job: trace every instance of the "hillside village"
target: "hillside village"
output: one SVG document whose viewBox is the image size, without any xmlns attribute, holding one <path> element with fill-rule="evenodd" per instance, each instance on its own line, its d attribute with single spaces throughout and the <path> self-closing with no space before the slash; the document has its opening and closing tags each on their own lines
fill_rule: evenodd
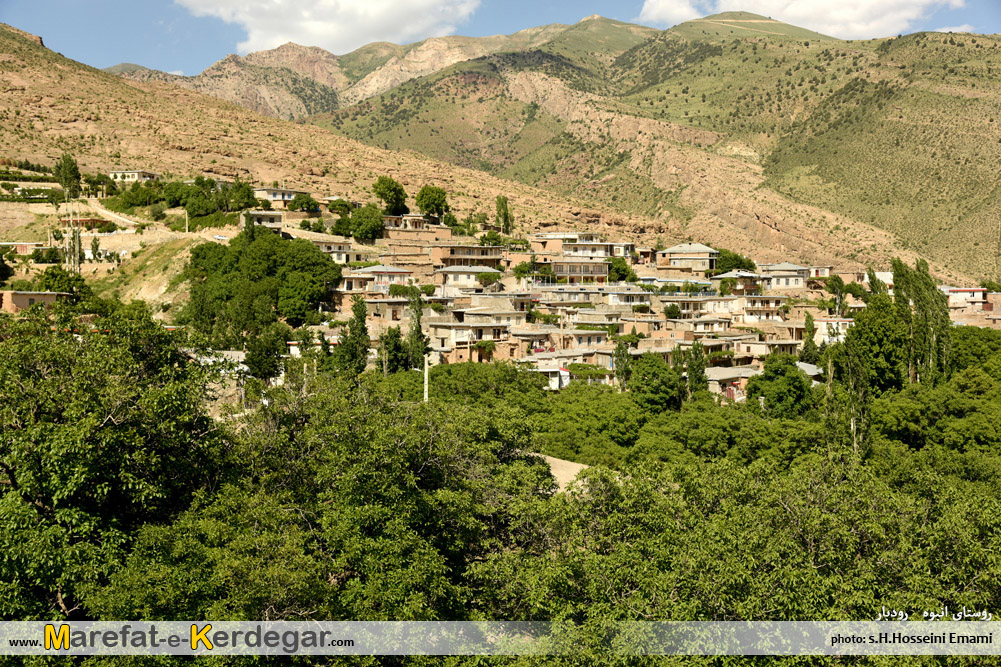
<svg viewBox="0 0 1001 667">
<path fill-rule="evenodd" d="M 401 198 L 393 215 L 378 211 L 376 229 L 360 237 L 334 233 L 363 207 L 361 203 L 277 185 L 241 187 L 254 195 L 230 215 L 243 230 L 260 229 L 284 239 L 306 241 L 340 267 L 340 280 L 325 285 L 302 335 L 287 341 L 283 356 L 301 356 L 305 349 L 340 345 L 356 303 L 364 304 L 368 367 L 385 368 L 386 341 L 409 336 L 416 320 L 424 337 L 429 366 L 467 362 L 512 362 L 545 376 L 550 389 L 558 390 L 573 382 L 621 384 L 621 367 L 641 355 L 658 355 L 675 368 L 698 363 L 711 392 L 729 401 L 743 401 L 748 380 L 762 373 L 765 360 L 774 353 L 799 356 L 799 367 L 814 381 L 823 381 L 826 371 L 813 364 L 825 346 L 842 340 L 874 279 L 893 294 L 893 273 L 883 266 L 867 272 L 843 267 L 801 265 L 792 253 L 782 262 L 764 263 L 692 240 L 664 247 L 649 247 L 587 231 L 539 232 L 513 235 L 513 217 L 505 199 L 493 221 L 486 216 L 458 223 L 441 188 L 425 188 L 438 198 L 424 212 L 410 213 Z M 28 274 L 34 258 L 39 269 L 49 261 L 70 256 L 74 242 L 83 263 L 98 263 L 99 273 L 114 272 L 125 258 L 136 240 L 167 224 L 116 213 L 102 205 L 110 183 L 114 191 L 141 193 L 140 186 L 162 185 L 158 174 L 146 168 L 85 177 L 78 185 L 91 214 L 60 218 L 61 230 L 49 230 L 47 243 L 11 238 L 0 241 L 8 262 Z M 1001 329 L 1001 293 L 993 286 L 939 286 L 954 323 Z M 54 303 L 68 293 L 8 288 L 0 294 L 0 310 L 15 314 L 37 303 Z M 51 195 L 37 187 L 45 175 L 6 171 L 6 177 L 27 179 L 7 189 L 9 199 L 25 203 Z M 232 233 L 191 232 L 187 209 L 176 209 L 184 215 L 184 234 L 213 242 L 228 242 Z M 184 182 L 191 189 L 196 183 L 215 193 L 234 190 L 230 181 L 201 178 Z M 143 211 L 164 218 L 169 211 L 147 207 Z M 241 362 L 246 350 L 231 350 L 228 357 Z M 70 271 L 81 272 L 80 259 L 65 263 Z"/>
</svg>

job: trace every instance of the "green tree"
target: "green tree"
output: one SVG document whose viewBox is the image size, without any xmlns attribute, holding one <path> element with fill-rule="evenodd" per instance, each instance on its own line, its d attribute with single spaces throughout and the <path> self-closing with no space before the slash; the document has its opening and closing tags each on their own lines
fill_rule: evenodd
<svg viewBox="0 0 1001 667">
<path fill-rule="evenodd" d="M 503 195 L 497 195 L 495 203 L 495 222 L 501 229 L 502 233 L 510 235 L 512 232 L 514 218 L 509 206 L 509 202 L 507 197 Z"/>
<path fill-rule="evenodd" d="M 303 193 L 297 193 L 287 205 L 287 209 L 291 211 L 302 211 L 310 213 L 314 213 L 320 211 L 320 205 L 311 195 Z"/>
<path fill-rule="evenodd" d="M 84 596 L 102 583 L 124 556 L 131 536 L 145 524 L 168 522 L 188 505 L 194 493 L 211 485 L 225 457 L 221 431 L 204 410 L 209 369 L 193 362 L 179 344 L 178 334 L 166 331 L 144 308 L 128 307 L 95 322 L 93 333 L 88 325 L 74 330 L 45 316 L 0 320 L 0 441 L 0 520 L 6 528 L 0 535 L 0 612 L 6 619 L 90 618 Z"/>
<path fill-rule="evenodd" d="M 656 413 L 661 411 L 680 407 L 683 391 L 682 380 L 674 369 L 658 354 L 646 353 L 632 360 L 630 367 L 630 377 L 626 385 L 634 401 L 649 413 Z"/>
<path fill-rule="evenodd" d="M 949 368 L 948 358 L 952 325 L 949 314 L 948 299 L 929 274 L 927 262 L 918 259 L 915 269 L 911 269 L 898 259 L 892 261 L 894 281 L 894 301 L 896 315 L 904 327 L 906 337 L 907 377 L 909 382 L 927 382 L 934 383 L 947 375 Z"/>
<path fill-rule="evenodd" d="M 636 282 L 638 279 L 637 275 L 629 265 L 625 258 L 621 257 L 615 257 L 605 261 L 609 262 L 608 277 L 609 282 Z"/>
<path fill-rule="evenodd" d="M 80 196 L 81 190 L 81 174 L 76 161 L 70 154 L 64 154 L 57 163 L 53 172 L 56 179 L 59 183 L 65 194 L 70 199 L 74 199 Z"/>
<path fill-rule="evenodd" d="M 725 249 L 719 249 L 719 255 L 716 262 L 716 267 L 714 272 L 716 275 L 735 270 L 756 271 L 757 267 L 751 259 L 738 253 Z"/>
<path fill-rule="evenodd" d="M 708 381 L 705 372 L 707 361 L 703 346 L 700 341 L 695 341 L 685 356 L 685 362 L 687 393 L 689 400 L 691 400 L 701 393 L 707 391 L 708 385 Z"/>
<path fill-rule="evenodd" d="M 494 230 L 490 230 L 479 237 L 479 244 L 482 246 L 500 246 L 504 245 L 504 239 L 499 233 Z"/>
<path fill-rule="evenodd" d="M 342 198 L 336 198 L 328 201 L 327 206 L 328 212 L 338 215 L 342 219 L 350 216 L 352 210 L 352 206 L 348 201 Z"/>
<path fill-rule="evenodd" d="M 773 354 L 766 359 L 763 374 L 750 378 L 746 391 L 748 405 L 755 409 L 759 407 L 768 416 L 780 418 L 792 418 L 799 417 L 813 407 L 811 381 L 796 365 L 796 358 L 790 355 Z"/>
<path fill-rule="evenodd" d="M 407 349 L 399 327 L 391 327 L 385 331 L 379 339 L 379 356 L 377 364 L 379 369 L 386 373 L 394 373 L 405 370 L 408 365 L 408 358 Z"/>
<path fill-rule="evenodd" d="M 287 353 L 287 343 L 291 334 L 291 328 L 281 323 L 274 323 L 263 330 L 260 334 L 252 336 L 248 341 L 245 359 L 245 363 L 251 375 L 262 380 L 269 380 L 278 376 L 282 369 L 282 359 Z"/>
<path fill-rule="evenodd" d="M 41 290 L 46 291 L 70 293 L 73 303 L 92 296 L 92 289 L 79 274 L 69 272 L 60 266 L 50 266 L 38 277 L 38 283 Z"/>
<path fill-rule="evenodd" d="M 100 241 L 99 237 L 92 237 L 91 246 L 91 251 L 92 261 L 97 262 L 100 258 Z"/>
<path fill-rule="evenodd" d="M 392 178 L 384 175 L 378 177 L 372 188 L 374 193 L 384 204 L 384 213 L 388 215 L 400 215 L 410 212 L 406 204 L 406 193 L 402 185 Z"/>
<path fill-rule="evenodd" d="M 425 355 L 429 352 L 429 338 L 423 333 L 422 322 L 423 301 L 419 293 L 411 295 L 409 302 L 410 318 L 405 346 L 407 357 L 407 367 L 411 369 L 418 369 L 423 368 Z"/>
<path fill-rule="evenodd" d="M 675 303 L 669 303 L 664 310 L 665 317 L 669 319 L 679 319 L 682 317 L 682 313 L 681 309 L 679 305 Z"/>
<path fill-rule="evenodd" d="M 382 213 L 375 204 L 368 204 L 355 210 L 351 216 L 351 224 L 354 238 L 360 242 L 369 243 L 382 236 L 384 226 Z"/>
<path fill-rule="evenodd" d="M 631 373 L 631 357 L 628 346 L 621 340 L 617 343 L 613 359 L 615 376 L 621 389 L 627 388 Z"/>
<path fill-rule="evenodd" d="M 237 178 L 229 190 L 230 205 L 235 210 L 241 210 L 253 208 L 258 206 L 258 200 L 255 198 L 253 188 L 245 182 Z"/>
<path fill-rule="evenodd" d="M 339 368 L 353 376 L 357 376 L 363 372 L 367 364 L 370 341 L 366 320 L 367 316 L 367 309 L 364 299 L 357 295 L 352 299 L 352 316 L 347 325 L 347 332 L 343 334 L 337 349 L 337 364 Z"/>
<path fill-rule="evenodd" d="M 420 190 L 416 196 L 416 203 L 420 212 L 424 215 L 433 216 L 439 218 L 451 209 L 447 201 L 447 194 L 445 190 L 437 186 L 425 185 Z"/>
<path fill-rule="evenodd" d="M 814 319 L 811 313 L 805 313 L 804 337 L 803 346 L 799 354 L 799 360 L 805 363 L 816 364 L 820 362 L 820 354 L 815 340 L 816 332 L 816 328 Z"/>
</svg>

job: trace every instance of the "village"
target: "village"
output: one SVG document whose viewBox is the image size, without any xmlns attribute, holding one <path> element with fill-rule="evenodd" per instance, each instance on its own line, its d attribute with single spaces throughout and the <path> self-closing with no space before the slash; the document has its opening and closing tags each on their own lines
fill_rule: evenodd
<svg viewBox="0 0 1001 667">
<path fill-rule="evenodd" d="M 361 206 L 336 196 L 313 200 L 309 192 L 275 186 L 254 188 L 258 206 L 241 212 L 241 224 L 309 242 L 343 268 L 341 279 L 320 305 L 322 322 L 309 327 L 315 335 L 312 345 L 337 344 L 356 297 L 365 303 L 370 365 L 378 365 L 380 340 L 392 327 L 406 335 L 413 320 L 413 294 L 420 294 L 420 322 L 430 350 L 425 365 L 509 361 L 545 376 L 549 388 L 557 391 L 573 381 L 617 385 L 616 356 L 660 355 L 668 364 L 679 365 L 695 350 L 705 361 L 708 390 L 726 400 L 742 402 L 749 379 L 762 373 L 765 359 L 775 353 L 798 356 L 808 338 L 818 348 L 843 340 L 857 310 L 866 307 L 852 284 L 865 289 L 873 276 L 893 292 L 893 272 L 799 265 L 794 255 L 779 263 L 762 263 L 691 240 L 666 247 L 648 247 L 586 231 L 528 233 L 518 238 L 501 236 L 502 223 L 482 221 L 474 234 L 460 235 L 439 216 L 416 213 L 382 216 L 381 237 L 370 243 L 332 233 L 323 224 L 319 209 L 340 210 Z M 1001 329 L 1001 294 L 982 287 L 942 287 L 953 323 Z M 95 198 L 93 206 L 109 219 L 86 217 L 87 228 L 74 237 L 70 229 L 81 221 L 66 217 L 62 246 L 75 241 L 86 261 L 120 261 L 128 252 L 100 251 L 77 237 L 92 236 L 108 243 L 114 236 L 133 233 L 138 221 L 103 209 Z M 37 303 L 51 303 L 65 295 L 52 292 L 7 290 L 0 293 L 0 311 L 15 314 Z M 45 252 L 58 244 L 51 234 L 48 243 L 5 240 L 0 244 L 12 258 Z M 158 174 L 147 170 L 110 172 L 109 179 L 123 187 L 156 181 Z M 800 360 L 799 368 L 814 381 L 821 381 L 826 370 Z M 288 356 L 302 356 L 301 341 L 287 341 Z M 316 201 L 316 208 L 288 206 L 298 198 Z M 229 357 L 241 361 L 244 352 L 236 350 Z M 99 231 L 110 222 L 115 231 Z M 216 242 L 229 237 L 212 234 Z"/>
</svg>

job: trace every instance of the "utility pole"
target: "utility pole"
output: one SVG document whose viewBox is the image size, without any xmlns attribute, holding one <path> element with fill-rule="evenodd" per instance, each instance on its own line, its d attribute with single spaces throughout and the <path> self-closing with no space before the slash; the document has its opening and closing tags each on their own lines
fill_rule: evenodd
<svg viewBox="0 0 1001 667">
<path fill-rule="evenodd" d="M 185 207 L 185 232 L 189 234 L 189 215 L 187 210 Z"/>
<path fill-rule="evenodd" d="M 424 356 L 424 388 L 423 399 L 425 403 L 428 402 L 429 396 L 429 355 L 426 353 Z"/>
</svg>

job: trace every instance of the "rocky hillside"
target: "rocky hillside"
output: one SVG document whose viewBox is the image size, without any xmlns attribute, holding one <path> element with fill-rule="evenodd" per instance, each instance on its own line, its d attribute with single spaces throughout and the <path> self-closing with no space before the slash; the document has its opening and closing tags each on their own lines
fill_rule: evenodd
<svg viewBox="0 0 1001 667">
<path fill-rule="evenodd" d="M 887 40 L 842 41 L 752 14 L 732 12 L 685 23 L 632 45 L 602 39 L 609 25 L 601 18 L 583 22 L 534 49 L 488 55 L 408 82 L 376 97 L 310 119 L 322 127 L 385 149 L 411 150 L 608 207 L 653 218 L 680 235 L 716 233 L 718 242 L 739 245 L 744 237 L 781 231 L 808 237 L 830 226 L 834 231 L 882 229 L 902 246 L 980 279 L 999 276 L 1001 190 L 996 177 L 1001 165 L 1001 40 L 997 36 L 922 34 Z M 873 246 L 859 230 L 848 256 L 860 260 Z"/>
<path fill-rule="evenodd" d="M 335 55 L 321 48 L 288 43 L 275 49 L 251 53 L 244 57 L 231 54 L 196 76 L 178 76 L 127 63 L 105 68 L 108 72 L 138 81 L 163 81 L 218 97 L 265 114 L 287 119 L 296 119 L 352 104 L 384 92 L 412 79 L 432 74 L 452 65 L 494 53 L 529 49 L 556 40 L 574 26 L 554 24 L 520 31 L 514 34 L 477 38 L 454 36 L 434 38 L 403 46 L 383 42 L 370 44 L 343 56 Z M 632 47 L 657 31 L 646 27 L 614 22 L 619 27 L 616 39 Z"/>
<path fill-rule="evenodd" d="M 656 119 L 622 114 L 611 118 L 602 101 L 542 71 L 504 71 L 494 78 L 518 105 L 535 110 L 534 124 L 559 123 L 566 146 L 559 163 L 564 168 L 579 160 L 579 172 L 568 170 L 565 183 L 556 172 L 538 180 L 542 187 L 438 161 L 411 150 L 397 151 L 369 146 L 321 128 L 261 115 L 223 100 L 159 81 L 134 82 L 73 62 L 10 30 L 0 32 L 0 155 L 51 163 L 65 151 L 77 156 L 85 172 L 121 168 L 147 168 L 183 177 L 204 173 L 262 183 L 285 181 L 288 186 L 365 201 L 373 199 L 369 187 L 378 175 L 387 174 L 402 182 L 411 196 L 427 182 L 445 187 L 459 217 L 478 210 L 491 214 L 496 194 L 508 195 L 521 231 L 584 229 L 652 244 L 659 239 L 668 243 L 690 237 L 772 260 L 791 256 L 806 262 L 853 266 L 871 262 L 881 264 L 896 254 L 912 260 L 916 255 L 900 247 L 893 236 L 867 224 L 809 205 L 794 202 L 762 187 L 761 168 L 741 158 L 711 153 L 705 146 L 721 144 L 712 131 Z M 664 208 L 641 213 L 628 203 L 636 183 L 654 193 L 667 193 Z M 610 163 L 597 174 L 588 164 L 588 146 L 603 146 Z M 573 187 L 572 180 L 587 170 L 592 189 Z M 940 263 L 934 267 L 942 275 L 959 275 Z M 627 175 L 649 169 L 646 181 Z M 607 55 L 597 54 L 596 62 L 614 63 Z M 629 151 L 614 149 L 636 143 Z"/>
</svg>

